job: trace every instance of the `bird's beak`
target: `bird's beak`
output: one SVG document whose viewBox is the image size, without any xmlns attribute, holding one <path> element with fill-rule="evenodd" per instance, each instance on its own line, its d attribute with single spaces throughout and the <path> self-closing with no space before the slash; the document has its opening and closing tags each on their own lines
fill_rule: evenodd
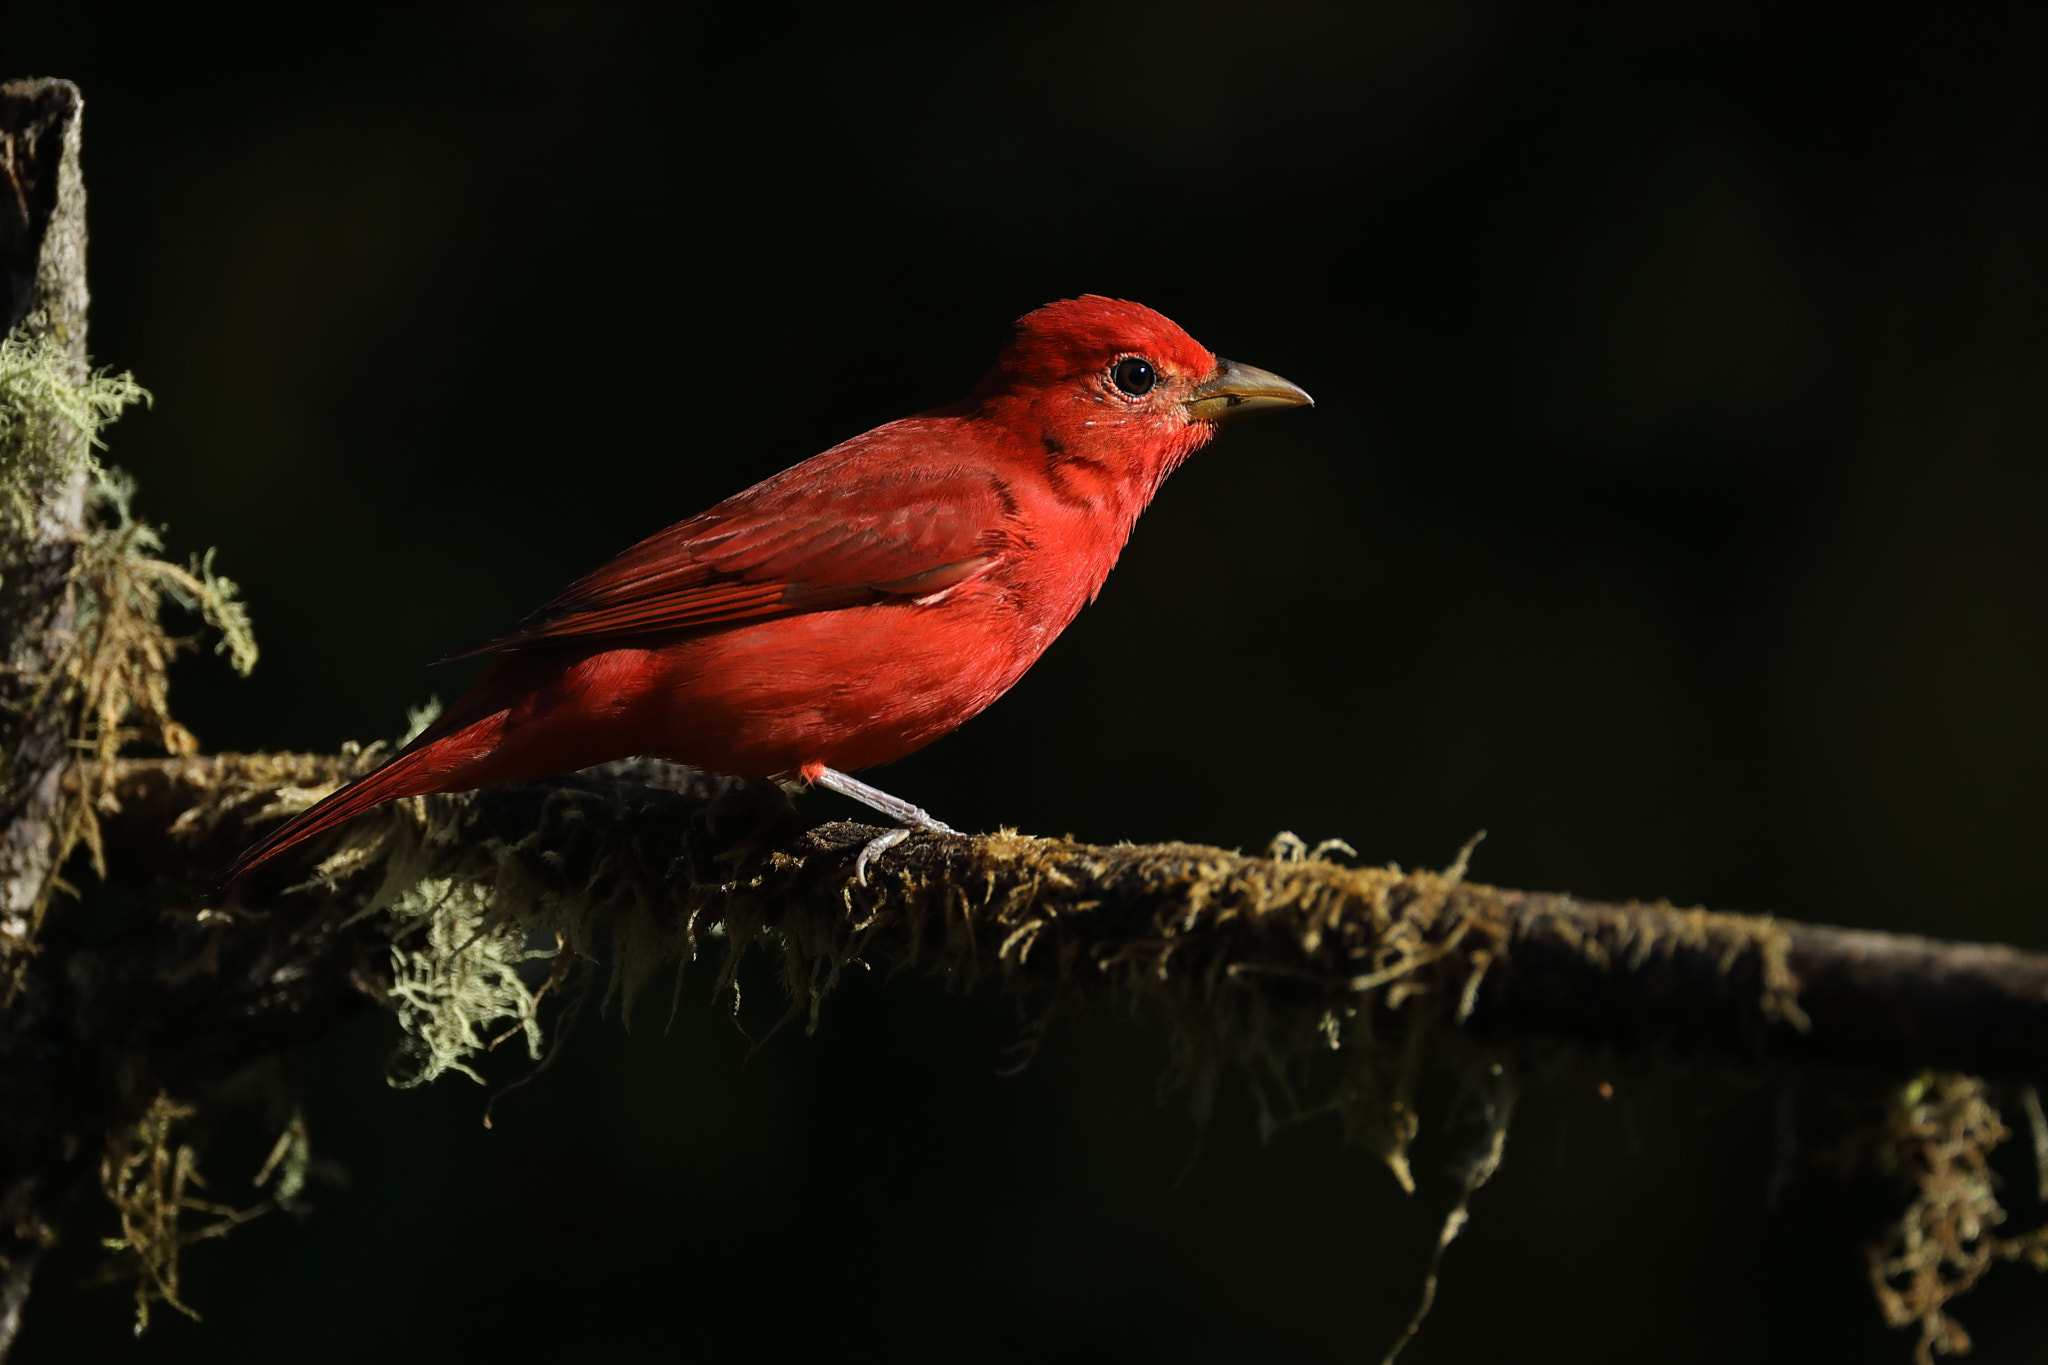
<svg viewBox="0 0 2048 1365">
<path fill-rule="evenodd" d="M 1215 372 L 1196 388 L 1184 405 L 1192 420 L 1218 421 L 1260 411 L 1314 404 L 1311 396 L 1301 388 L 1270 372 L 1218 357 Z"/>
</svg>

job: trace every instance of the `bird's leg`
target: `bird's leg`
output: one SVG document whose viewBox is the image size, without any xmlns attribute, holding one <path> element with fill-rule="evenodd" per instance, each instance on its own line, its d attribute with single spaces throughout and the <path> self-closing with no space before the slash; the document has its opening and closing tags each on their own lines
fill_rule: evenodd
<svg viewBox="0 0 2048 1365">
<path fill-rule="evenodd" d="M 889 831 L 869 841 L 858 857 L 855 865 L 857 880 L 863 885 L 867 884 L 866 868 L 870 860 L 907 839 L 912 830 L 935 833 L 954 834 L 959 833 L 921 808 L 839 771 L 821 766 L 817 771 L 804 773 L 815 784 L 860 802 L 890 817 L 906 828 Z"/>
<path fill-rule="evenodd" d="M 932 816 L 923 809 L 837 770 L 822 766 L 814 772 L 806 774 L 815 784 L 848 797 L 890 817 L 909 829 L 932 833 L 955 834 L 959 832 Z"/>
</svg>

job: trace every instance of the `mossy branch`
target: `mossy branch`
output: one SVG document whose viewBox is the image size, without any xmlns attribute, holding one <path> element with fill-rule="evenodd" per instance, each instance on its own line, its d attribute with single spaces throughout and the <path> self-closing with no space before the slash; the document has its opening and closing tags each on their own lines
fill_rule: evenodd
<svg viewBox="0 0 2048 1365">
<path fill-rule="evenodd" d="M 615 994 L 631 1003 L 661 967 L 706 951 L 708 926 L 724 924 L 728 942 L 770 934 L 790 953 L 791 995 L 808 1010 L 814 960 L 831 973 L 856 962 L 937 968 L 959 979 L 1055 983 L 1092 992 L 1188 981 L 1210 1032 L 1227 1016 L 1287 1008 L 1328 1036 L 1327 1015 L 1374 1003 L 1397 1012 L 1423 988 L 1447 991 L 1450 1019 L 1480 1037 L 1555 1036 L 1626 1049 L 1660 1046 L 1749 1058 L 1872 1065 L 1904 1073 L 1929 1068 L 2019 1080 L 2048 1073 L 2048 955 L 1650 903 L 1610 904 L 1484 885 L 1449 871 L 1341 866 L 1284 835 L 1267 858 L 1191 844 L 1097 846 L 1017 835 L 917 836 L 875 860 L 867 886 L 853 879 L 853 857 L 876 829 L 846 822 L 810 826 L 768 800 L 750 806 L 688 770 L 631 764 L 551 782 L 405 801 L 362 821 L 313 854 L 216 904 L 215 914 L 316 895 L 340 912 L 393 903 L 422 877 L 454 878 L 489 888 L 498 914 L 563 929 L 581 952 L 612 948 Z M 374 750 L 333 757 L 252 755 L 121 762 L 111 771 L 123 875 L 168 878 L 199 888 L 257 829 L 313 800 L 380 756 Z"/>
<path fill-rule="evenodd" d="M 1169 1076 L 1204 1114 L 1228 1072 L 1245 1078 L 1268 1128 L 1331 1115 L 1409 1188 L 1419 1074 L 1432 1059 L 1453 1059 L 1497 1119 L 1476 1152 L 1438 1255 L 1500 1159 L 1519 1051 L 1538 1038 L 1566 1039 L 1641 1058 L 1710 1054 L 1768 1066 L 1862 1067 L 1902 1085 L 1893 1116 L 1858 1137 L 1857 1162 L 1901 1177 L 1914 1194 L 1893 1235 L 1870 1250 L 1873 1282 L 1888 1321 L 1921 1328 L 1921 1354 L 1968 1341 L 1946 1305 L 1999 1260 L 2047 1263 L 2043 1231 L 1979 1240 L 2003 1216 L 1984 1156 L 2008 1137 L 1982 1077 L 2019 1081 L 2048 1072 L 2048 955 L 1645 903 L 1607 904 L 1483 885 L 1466 878 L 1463 856 L 1445 872 L 1344 866 L 1283 835 L 1264 858 L 1193 844 L 1103 847 L 1020 835 L 914 836 L 855 875 L 857 853 L 879 830 L 852 823 L 806 824 L 775 791 L 745 790 L 664 764 L 630 763 L 565 779 L 393 803 L 220 897 L 209 880 L 257 831 L 377 763 L 377 748 L 339 755 L 227 755 L 115 763 L 105 841 L 112 876 L 165 888 L 160 929 L 215 972 L 205 1014 L 227 1038 L 180 1040 L 216 1068 L 375 1002 L 399 1012 L 410 1035 L 398 1084 L 466 1065 L 500 1023 L 538 1043 L 535 993 L 516 976 L 528 938 L 545 927 L 566 947 L 550 980 L 609 956 L 609 999 L 629 1011 L 662 969 L 709 957 L 716 991 L 738 992 L 737 963 L 752 950 L 779 961 L 787 1024 L 813 1026 L 843 971 L 912 969 L 1025 991 L 1042 1005 L 1028 1044 L 1060 1010 L 1094 1000 L 1151 1008 L 1168 1026 Z M 171 1054 L 154 1074 L 194 1081 L 189 1062 Z M 134 1001 L 145 1017 L 193 1008 Z"/>
</svg>

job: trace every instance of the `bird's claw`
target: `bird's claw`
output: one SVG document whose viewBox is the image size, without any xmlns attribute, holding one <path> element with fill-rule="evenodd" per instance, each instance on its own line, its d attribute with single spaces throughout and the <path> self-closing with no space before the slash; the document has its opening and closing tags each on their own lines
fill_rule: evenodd
<svg viewBox="0 0 2048 1365">
<path fill-rule="evenodd" d="M 867 867 L 872 858 L 902 843 L 910 837 L 912 831 L 900 828 L 885 832 L 868 841 L 857 857 L 855 867 L 857 881 L 864 887 L 868 885 Z"/>
</svg>

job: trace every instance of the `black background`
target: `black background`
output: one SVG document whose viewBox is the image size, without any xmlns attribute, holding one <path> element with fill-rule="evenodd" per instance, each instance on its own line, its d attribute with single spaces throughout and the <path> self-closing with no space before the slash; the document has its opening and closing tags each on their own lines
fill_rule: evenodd
<svg viewBox="0 0 2048 1365">
<path fill-rule="evenodd" d="M 1232 429 L 1163 490 L 1099 601 L 992 712 L 878 778 L 958 826 L 1261 847 L 1277 829 L 1350 839 L 1368 860 L 1442 864 L 1480 827 L 1482 879 L 2048 947 L 2040 893 L 2048 647 L 2048 11 L 1680 7 L 1239 6 L 250 9 L 15 7 L 0 30 L 6 73 L 69 75 L 86 90 L 96 360 L 134 371 L 158 400 L 109 434 L 178 554 L 214 544 L 250 600 L 265 658 L 246 683 L 211 656 L 179 667 L 174 701 L 208 747 L 324 749 L 401 730 L 405 707 L 466 680 L 425 661 L 486 637 L 623 545 L 850 434 L 963 394 L 1028 307 L 1085 291 L 1142 299 L 1218 350 L 1301 382 L 1320 406 Z M 460 1080 L 395 1094 L 379 1078 L 392 1023 L 367 1016 L 302 1059 L 315 1148 L 349 1173 L 302 1226 L 277 1217 L 187 1254 L 198 1327 L 167 1314 L 136 1344 L 118 1290 L 78 1291 L 102 1213 L 84 1213 L 29 1311 L 21 1361 L 804 1358 L 1371 1360 L 1405 1320 L 1449 1192 L 1444 1141 L 1425 1139 L 1413 1200 L 1326 1124 L 1258 1144 L 1248 1102 L 1232 1092 L 1190 1177 L 1174 1182 L 1195 1135 L 1177 1099 L 1154 1100 L 1164 1049 L 1148 1020 L 1071 1022 L 1020 1079 L 998 1080 L 1015 1010 L 923 981 L 857 982 L 831 1001 L 817 1037 L 783 1036 L 742 1068 L 745 1043 L 705 1001 L 708 972 L 664 1037 L 660 1008 L 586 1027 L 551 1076 L 479 1127 L 482 1093 Z M 1533 1092 L 1410 1360 L 1906 1361 L 1911 1341 L 1879 1326 L 1857 1250 L 1891 1208 L 1886 1192 L 1806 1170 L 1770 1211 L 1775 1091 L 1711 1069 L 1627 1077 L 1607 1104 L 1579 1066 Z M 2048 1344 L 2043 1280 L 2008 1268 L 1960 1306 L 1985 1362 L 2039 1360 Z M 236 1199 L 268 1140 L 251 1126 L 207 1153 L 218 1196 Z M 2042 1219 L 2022 1162 L 2009 1197 L 2019 1225 Z"/>
</svg>

